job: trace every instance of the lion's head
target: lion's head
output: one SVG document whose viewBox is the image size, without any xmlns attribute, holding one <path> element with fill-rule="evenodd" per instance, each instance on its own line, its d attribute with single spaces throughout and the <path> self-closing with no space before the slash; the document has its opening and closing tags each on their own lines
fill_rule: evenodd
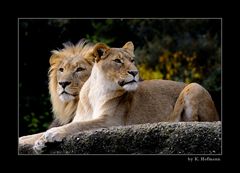
<svg viewBox="0 0 240 173">
<path fill-rule="evenodd" d="M 95 65 L 97 69 L 101 71 L 104 76 L 105 79 L 111 83 L 111 87 L 113 87 L 113 89 L 123 89 L 127 91 L 131 91 L 136 89 L 138 85 L 139 78 L 139 74 L 134 62 L 134 46 L 132 42 L 128 42 L 121 48 L 110 48 L 107 46 L 101 43 L 96 44 L 95 48 L 94 49 L 94 53 L 96 57 L 95 60 Z"/>
<path fill-rule="evenodd" d="M 52 51 L 52 55 L 50 58 L 49 83 L 49 91 L 51 96 L 51 100 L 53 108 L 53 111 L 55 116 L 61 124 L 65 124 L 72 120 L 76 109 L 79 97 L 79 92 L 85 81 L 87 80 L 91 73 L 94 58 L 92 52 L 94 45 L 82 39 L 78 44 L 74 45 L 70 43 L 64 43 L 64 48 L 60 50 L 56 50 Z"/>
</svg>

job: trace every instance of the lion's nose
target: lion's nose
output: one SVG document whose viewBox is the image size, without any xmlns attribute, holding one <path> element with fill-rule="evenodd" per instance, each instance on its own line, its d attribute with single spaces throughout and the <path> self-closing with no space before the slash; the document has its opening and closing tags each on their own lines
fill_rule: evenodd
<svg viewBox="0 0 240 173">
<path fill-rule="evenodd" d="M 133 71 L 128 71 L 128 73 L 132 75 L 134 78 L 138 73 L 138 71 L 135 71 L 131 70 Z"/>
<path fill-rule="evenodd" d="M 59 85 L 63 86 L 61 87 L 64 88 L 70 84 L 72 83 L 68 81 L 63 81 L 65 82 L 59 82 Z"/>
</svg>

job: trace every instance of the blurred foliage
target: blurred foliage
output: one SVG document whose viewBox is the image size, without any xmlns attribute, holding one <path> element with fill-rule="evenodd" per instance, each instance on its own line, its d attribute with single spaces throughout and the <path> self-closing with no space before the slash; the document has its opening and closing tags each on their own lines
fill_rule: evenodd
<svg viewBox="0 0 240 173">
<path fill-rule="evenodd" d="M 19 69 L 20 73 L 19 78 L 19 117 L 20 135 L 30 134 L 46 130 L 49 124 L 52 120 L 51 105 L 48 92 L 48 74 L 50 50 L 62 48 L 62 43 L 69 41 L 75 43 L 82 38 L 86 38 L 94 42 L 103 42 L 112 47 L 118 47 L 122 46 L 128 41 L 133 41 L 135 48 L 135 59 L 141 75 L 142 79 L 166 79 L 187 82 L 185 83 L 198 82 L 203 86 L 211 93 L 220 114 L 221 104 L 221 19 L 20 19 L 19 23 Z M 34 73 L 35 77 L 31 79 L 27 77 L 29 73 Z"/>
</svg>

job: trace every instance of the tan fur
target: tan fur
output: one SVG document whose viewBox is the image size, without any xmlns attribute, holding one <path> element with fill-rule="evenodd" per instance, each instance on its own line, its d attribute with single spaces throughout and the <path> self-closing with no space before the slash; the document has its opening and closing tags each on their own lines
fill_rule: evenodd
<svg viewBox="0 0 240 173">
<path fill-rule="evenodd" d="M 50 64 L 49 75 L 49 90 L 51 97 L 52 108 L 54 116 L 54 121 L 50 127 L 56 126 L 60 126 L 71 122 L 75 115 L 76 110 L 79 98 L 79 92 L 84 83 L 90 75 L 92 67 L 94 61 L 93 48 L 94 44 L 90 43 L 83 39 L 75 45 L 68 43 L 64 43 L 64 48 L 60 50 L 56 50 L 52 51 L 52 55 L 49 60 Z M 25 143 L 30 144 L 35 142 L 35 141 L 42 133 L 21 137 L 18 142 L 22 144 Z M 59 82 L 67 82 L 72 82 L 65 89 L 71 96 L 66 95 L 67 100 L 61 100 L 58 91 L 63 89 Z M 77 72 L 76 69 L 80 67 L 82 71 Z M 63 68 L 63 72 L 58 71 L 61 68 Z"/>
<path fill-rule="evenodd" d="M 53 51 L 53 54 L 50 59 L 50 64 L 51 66 L 49 72 L 49 88 L 54 115 L 56 119 L 58 119 L 61 125 L 65 124 L 71 121 L 75 114 L 76 109 L 79 97 L 78 96 L 81 88 L 90 75 L 94 58 L 91 52 L 94 45 L 90 44 L 85 45 L 85 41 L 80 41 L 77 45 L 65 44 L 65 48 L 59 51 Z M 74 98 L 68 101 L 62 101 L 59 97 L 59 93 L 57 93 L 57 87 L 62 88 L 59 84 L 60 81 L 68 81 L 72 83 L 66 87 L 69 93 L 74 95 Z M 76 73 L 76 69 L 79 67 L 84 68 L 84 70 L 79 72 L 79 74 Z M 63 72 L 59 72 L 59 68 L 63 68 L 64 70 Z"/>
<path fill-rule="evenodd" d="M 119 125 L 126 125 L 157 122 L 164 121 L 178 122 L 179 121 L 218 121 L 218 115 L 210 95 L 203 87 L 195 83 L 187 85 L 187 84 L 179 82 L 164 80 L 153 80 L 138 82 L 139 76 L 137 69 L 133 62 L 134 54 L 134 47 L 132 42 L 128 42 L 121 48 L 112 48 L 96 45 L 94 51 L 96 55 L 96 61 L 92 69 L 91 75 L 82 88 L 80 92 L 80 97 L 77 108 L 76 115 L 71 123 L 60 127 L 53 128 L 44 133 L 41 140 L 36 142 L 34 148 L 37 151 L 41 151 L 46 142 L 60 141 L 66 136 L 82 130 L 86 130 L 103 127 L 107 127 Z M 129 84 L 127 83 L 133 80 L 137 81 Z"/>
</svg>

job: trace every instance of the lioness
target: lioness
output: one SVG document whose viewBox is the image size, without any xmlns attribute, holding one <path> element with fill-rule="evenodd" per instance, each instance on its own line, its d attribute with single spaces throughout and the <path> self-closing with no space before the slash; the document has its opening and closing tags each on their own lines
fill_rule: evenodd
<svg viewBox="0 0 240 173">
<path fill-rule="evenodd" d="M 41 152 L 47 142 L 61 141 L 65 136 L 84 130 L 105 127 L 146 123 L 150 123 L 164 121 L 176 122 L 181 121 L 216 121 L 219 119 L 216 109 L 209 93 L 201 86 L 195 83 L 188 84 L 165 80 L 152 80 L 139 82 L 139 73 L 134 63 L 134 46 L 132 42 L 128 42 L 121 48 L 110 48 L 103 44 L 96 44 L 93 54 L 96 56 L 90 77 L 83 86 L 80 92 L 78 105 L 76 115 L 71 123 L 60 127 L 55 127 L 45 132 L 39 140 L 35 142 L 34 149 L 37 152 Z"/>
<path fill-rule="evenodd" d="M 68 123 L 72 121 L 75 115 L 79 98 L 79 92 L 83 85 L 85 81 L 89 78 L 92 68 L 94 60 L 93 52 L 94 44 L 84 39 L 82 39 L 75 45 L 69 42 L 63 44 L 64 48 L 60 50 L 53 50 L 51 56 L 49 60 L 50 65 L 49 74 L 49 91 L 51 98 L 52 107 L 54 119 L 49 128 L 63 125 Z M 30 135 L 19 138 L 19 144 L 34 144 L 35 140 L 40 137 L 42 133 L 37 133 L 39 134 Z"/>
</svg>

